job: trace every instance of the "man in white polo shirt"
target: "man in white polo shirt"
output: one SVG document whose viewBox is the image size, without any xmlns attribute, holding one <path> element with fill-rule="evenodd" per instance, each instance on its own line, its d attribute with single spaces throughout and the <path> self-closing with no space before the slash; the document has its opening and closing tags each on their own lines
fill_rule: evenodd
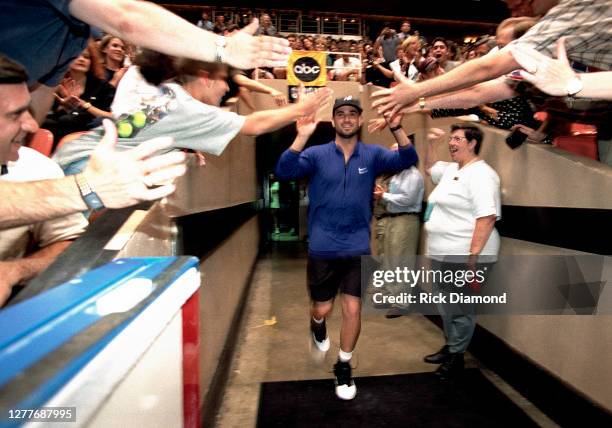
<svg viewBox="0 0 612 428">
<path fill-rule="evenodd" d="M 0 307 L 11 294 L 13 287 L 31 279 L 48 267 L 68 246 L 84 232 L 89 224 L 81 212 L 68 215 L 41 222 L 0 231 Z M 4 181 L 20 182 L 60 178 L 64 176 L 60 167 L 52 160 L 32 149 L 13 142 L 7 155 L 4 149 L 1 157 L 8 157 L 0 160 L 3 166 L 3 174 L 0 179 Z"/>
</svg>

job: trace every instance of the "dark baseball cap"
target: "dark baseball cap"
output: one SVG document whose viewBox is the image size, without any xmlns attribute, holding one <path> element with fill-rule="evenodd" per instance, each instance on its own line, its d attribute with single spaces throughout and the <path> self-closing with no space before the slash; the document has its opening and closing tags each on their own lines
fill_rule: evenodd
<svg viewBox="0 0 612 428">
<path fill-rule="evenodd" d="M 353 96 L 350 95 L 342 98 L 337 98 L 334 103 L 333 110 L 332 114 L 335 114 L 335 111 L 339 108 L 343 106 L 351 106 L 355 108 L 359 111 L 360 115 L 363 111 L 359 99 L 353 97 Z"/>
</svg>

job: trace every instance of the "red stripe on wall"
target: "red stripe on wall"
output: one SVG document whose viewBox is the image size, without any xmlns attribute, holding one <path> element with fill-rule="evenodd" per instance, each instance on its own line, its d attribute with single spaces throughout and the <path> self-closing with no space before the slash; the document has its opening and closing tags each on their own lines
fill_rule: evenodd
<svg viewBox="0 0 612 428">
<path fill-rule="evenodd" d="M 184 428 L 199 428 L 201 424 L 200 389 L 200 369 L 199 364 L 200 342 L 199 305 L 199 289 L 189 299 L 182 308 L 182 328 L 183 350 L 183 402 L 184 424 Z"/>
</svg>

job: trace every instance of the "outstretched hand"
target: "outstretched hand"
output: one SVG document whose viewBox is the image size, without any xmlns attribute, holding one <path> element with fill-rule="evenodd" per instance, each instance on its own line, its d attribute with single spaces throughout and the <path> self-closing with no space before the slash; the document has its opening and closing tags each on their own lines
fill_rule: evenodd
<svg viewBox="0 0 612 428">
<path fill-rule="evenodd" d="M 291 52 L 287 39 L 267 36 L 254 36 L 259 26 L 259 21 L 255 18 L 252 22 L 241 30 L 227 37 L 226 52 L 225 62 L 237 68 L 246 69 L 261 67 L 283 67 L 287 65 L 289 56 Z"/>
<path fill-rule="evenodd" d="M 315 114 L 326 107 L 331 98 L 333 91 L 329 88 L 322 88 L 306 94 L 305 89 L 302 85 L 298 91 L 298 102 L 301 106 L 303 116 L 307 116 Z"/>
<path fill-rule="evenodd" d="M 83 173 L 88 183 L 97 194 L 107 208 L 120 208 L 133 205 L 139 202 L 155 200 L 166 196 L 174 192 L 175 186 L 169 182 L 182 175 L 186 172 L 185 160 L 187 156 L 182 152 L 176 151 L 158 155 L 153 155 L 157 152 L 171 148 L 174 140 L 168 136 L 149 140 L 130 150 L 122 152 L 116 151 L 117 131 L 113 122 L 105 119 L 103 123 L 105 133 L 101 141 L 97 144 Z"/>
<path fill-rule="evenodd" d="M 367 128 L 369 133 L 373 133 L 379 131 L 381 131 L 387 127 L 387 121 L 383 118 L 378 117 L 380 118 L 370 119 L 368 124 L 368 128 Z"/>
<path fill-rule="evenodd" d="M 565 47 L 565 38 L 560 38 L 557 44 L 556 59 L 551 58 L 530 47 L 518 46 L 511 47 L 511 52 L 515 59 L 524 69 L 519 72 L 522 78 L 531 83 L 547 94 L 555 96 L 566 96 L 568 86 L 577 76 L 569 64 Z"/>
<path fill-rule="evenodd" d="M 436 143 L 441 140 L 445 133 L 446 132 L 441 129 L 437 128 L 430 128 L 428 131 L 427 135 L 427 139 L 429 143 Z"/>
<path fill-rule="evenodd" d="M 372 106 L 380 115 L 387 112 L 392 116 L 394 116 L 401 111 L 402 108 L 410 105 L 415 102 L 418 98 L 415 88 L 416 84 L 406 79 L 400 79 L 400 83 L 392 88 L 379 90 L 373 93 L 371 97 L 378 98 L 373 102 Z"/>
<path fill-rule="evenodd" d="M 298 136 L 303 137 L 310 137 L 314 132 L 319 122 L 315 117 L 317 115 L 313 114 L 312 115 L 300 117 L 296 122 L 296 127 Z"/>
<path fill-rule="evenodd" d="M 273 89 L 270 94 L 272 97 L 276 105 L 280 107 L 287 105 L 287 99 L 286 95 L 281 92 L 277 90 Z"/>
<path fill-rule="evenodd" d="M 303 111 L 304 115 L 297 119 L 296 126 L 298 137 L 307 138 L 314 132 L 319 122 L 317 118 L 317 113 L 324 108 L 331 98 L 332 91 L 328 88 L 319 89 L 314 92 L 307 94 L 304 85 L 301 85 L 298 89 L 298 103 L 302 104 Z"/>
<path fill-rule="evenodd" d="M 370 120 L 368 126 L 368 132 L 382 131 L 388 125 L 392 127 L 398 126 L 402 121 L 404 109 L 397 109 L 390 110 L 378 109 L 378 113 L 384 117 Z M 400 85 L 403 84 L 407 86 L 415 85 L 414 83 L 396 70 L 393 71 L 394 78 Z M 373 97 L 377 95 L 386 90 L 381 90 L 372 94 Z M 376 106 L 380 100 L 373 102 L 373 106 Z"/>
</svg>

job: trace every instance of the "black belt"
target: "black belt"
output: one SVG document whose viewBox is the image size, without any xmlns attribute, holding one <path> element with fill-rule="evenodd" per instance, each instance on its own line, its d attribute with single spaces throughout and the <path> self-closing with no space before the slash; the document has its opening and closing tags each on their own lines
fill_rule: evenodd
<svg viewBox="0 0 612 428">
<path fill-rule="evenodd" d="M 395 217 L 405 215 L 419 215 L 419 213 L 417 212 L 401 212 L 397 213 L 384 213 L 377 217 L 378 219 L 388 217 Z"/>
</svg>

